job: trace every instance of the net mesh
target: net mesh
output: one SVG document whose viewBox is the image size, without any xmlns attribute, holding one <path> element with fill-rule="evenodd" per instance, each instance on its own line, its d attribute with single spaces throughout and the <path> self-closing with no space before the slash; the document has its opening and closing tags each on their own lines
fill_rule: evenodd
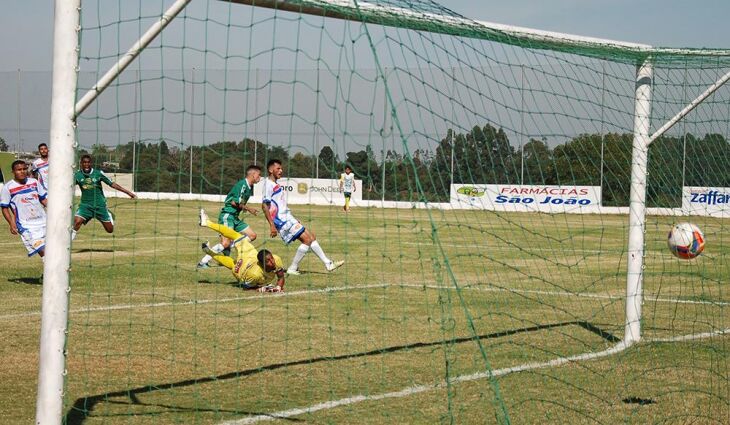
<svg viewBox="0 0 730 425">
<path fill-rule="evenodd" d="M 642 344 L 626 350 L 616 349 L 623 338 L 636 67 L 650 57 L 654 66 L 650 127 L 654 131 L 730 69 L 726 51 L 661 49 L 592 42 L 580 43 L 486 27 L 429 1 L 389 1 L 224 2 L 192 2 L 78 120 L 78 154 L 91 153 L 94 165 L 140 196 L 137 201 L 106 191 L 116 229 L 109 235 L 95 219 L 80 229 L 74 244 L 65 423 L 248 423 L 287 419 L 326 423 L 501 423 L 654 421 L 712 422 L 728 416 L 727 390 L 728 324 L 728 201 L 716 202 L 730 193 L 729 92 L 724 86 L 649 147 Z M 261 293 L 243 288 L 226 267 L 197 268 L 203 241 L 217 242 L 216 232 L 198 225 L 199 207 L 215 221 L 225 196 L 252 163 L 264 166 L 271 158 L 281 160 L 292 214 L 315 235 L 327 257 L 345 264 L 330 274 L 313 251 L 298 265 L 302 275 L 287 275 L 284 293 Z M 99 0 L 82 8 L 79 98 L 165 10 L 167 2 L 121 2 Z M 241 216 L 257 236 L 252 245 L 278 254 L 287 268 L 301 243 L 285 244 L 273 236 L 260 208 L 262 185 L 256 185 L 249 205 L 260 213 Z M 679 221 L 692 221 L 705 232 L 707 251 L 693 261 L 678 261 L 666 247 L 667 231 Z M 349 213 L 338 181 L 348 164 L 357 179 Z M 714 190 L 714 201 L 689 203 Z"/>
</svg>

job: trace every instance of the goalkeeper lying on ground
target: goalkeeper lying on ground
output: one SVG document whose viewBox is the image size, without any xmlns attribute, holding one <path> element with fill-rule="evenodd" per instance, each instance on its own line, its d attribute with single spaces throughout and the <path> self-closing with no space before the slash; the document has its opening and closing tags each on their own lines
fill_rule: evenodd
<svg viewBox="0 0 730 425">
<path fill-rule="evenodd" d="M 249 241 L 247 237 L 226 226 L 210 221 L 205 211 L 200 209 L 200 226 L 210 228 L 233 241 L 231 248 L 232 257 L 211 250 L 207 243 L 203 244 L 203 250 L 221 265 L 231 270 L 236 279 L 247 289 L 256 289 L 260 292 L 280 292 L 284 291 L 285 273 L 282 261 L 279 256 L 273 254 L 269 251 L 264 249 L 257 252 L 255 248 Z M 270 284 L 274 279 L 278 279 L 275 285 Z"/>
</svg>

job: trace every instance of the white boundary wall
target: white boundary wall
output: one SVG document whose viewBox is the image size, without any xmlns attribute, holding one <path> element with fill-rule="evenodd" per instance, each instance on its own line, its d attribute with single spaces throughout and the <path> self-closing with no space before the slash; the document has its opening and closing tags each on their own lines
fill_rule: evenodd
<svg viewBox="0 0 730 425">
<path fill-rule="evenodd" d="M 430 203 L 362 200 L 362 180 L 356 180 L 357 190 L 352 194 L 351 206 L 358 207 L 410 209 L 471 210 L 526 212 L 537 212 L 551 214 L 603 214 L 628 215 L 629 207 L 607 207 L 600 205 L 601 193 L 600 187 L 588 186 L 536 186 L 504 185 L 468 185 L 454 184 L 451 189 L 451 203 Z M 730 218 L 730 188 L 709 188 L 685 187 L 683 193 L 683 208 L 647 208 L 647 214 L 658 216 L 705 216 L 719 218 Z M 288 202 L 293 205 L 341 205 L 345 202 L 337 179 L 282 178 L 279 183 L 286 187 L 289 193 Z M 183 200 L 222 203 L 226 195 L 176 193 L 137 192 L 139 199 L 162 200 Z M 492 198 L 509 193 L 508 199 L 515 197 L 514 191 L 522 192 L 519 197 L 531 196 L 535 199 L 532 203 L 516 205 L 508 202 L 499 203 L 486 200 L 488 195 L 485 190 L 481 196 L 469 196 L 457 191 L 467 192 L 470 188 L 479 191 L 489 188 Z M 590 204 L 586 205 L 545 204 L 539 205 L 549 196 L 553 199 L 579 199 L 590 200 Z M 131 174 L 108 174 L 110 178 L 127 188 L 131 188 Z M 250 205 L 260 203 L 263 180 L 255 186 L 254 194 L 249 201 Z M 105 193 L 108 198 L 126 198 L 126 195 L 105 186 Z M 529 194 L 529 190 L 542 193 Z M 577 191 L 578 195 L 573 197 L 572 191 Z M 482 199 L 477 201 L 468 198 Z M 694 196 L 695 202 L 690 202 Z M 76 195 L 80 195 L 77 188 Z"/>
</svg>

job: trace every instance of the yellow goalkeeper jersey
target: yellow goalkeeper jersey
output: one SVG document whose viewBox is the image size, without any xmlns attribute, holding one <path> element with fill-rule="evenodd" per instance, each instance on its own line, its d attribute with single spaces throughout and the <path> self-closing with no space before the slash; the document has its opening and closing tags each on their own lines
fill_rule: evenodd
<svg viewBox="0 0 730 425">
<path fill-rule="evenodd" d="M 247 240 L 245 239 L 235 244 L 237 254 L 237 258 L 231 271 L 238 281 L 251 286 L 262 286 L 272 282 L 277 278 L 277 273 L 282 272 L 284 269 L 282 260 L 278 255 L 272 254 L 276 265 L 276 269 L 267 273 L 258 263 L 256 248 Z"/>
</svg>

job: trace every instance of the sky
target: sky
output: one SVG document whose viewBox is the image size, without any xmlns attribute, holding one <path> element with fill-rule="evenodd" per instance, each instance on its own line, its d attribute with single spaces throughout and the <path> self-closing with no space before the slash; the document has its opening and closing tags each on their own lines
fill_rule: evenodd
<svg viewBox="0 0 730 425">
<path fill-rule="evenodd" d="M 510 25 L 665 47 L 701 47 L 730 48 L 730 26 L 725 22 L 730 13 L 730 1 L 724 0 L 548 0 L 440 0 L 440 4 L 455 12 L 472 19 Z M 3 0 L 5 6 L 0 18 L 0 53 L 3 59 L 0 63 L 0 106 L 6 112 L 0 116 L 0 135 L 13 147 L 20 140 L 24 149 L 32 149 L 46 135 L 50 100 L 50 83 L 52 63 L 53 0 Z M 82 0 L 82 6 L 87 3 L 95 7 L 97 2 L 115 7 L 127 0 Z M 173 0 L 145 0 L 152 4 L 170 5 Z M 18 88 L 19 78 L 21 82 L 19 97 Z"/>
<path fill-rule="evenodd" d="M 478 20 L 588 36 L 641 43 L 665 47 L 710 47 L 725 48 L 730 47 L 730 27 L 727 23 L 727 18 L 730 14 L 730 2 L 725 0 L 511 0 L 440 0 L 440 4 L 462 15 Z M 53 16 L 53 0 L 3 0 L 4 9 L 0 17 L 0 49 L 0 71 L 46 71 L 51 69 Z"/>
</svg>

